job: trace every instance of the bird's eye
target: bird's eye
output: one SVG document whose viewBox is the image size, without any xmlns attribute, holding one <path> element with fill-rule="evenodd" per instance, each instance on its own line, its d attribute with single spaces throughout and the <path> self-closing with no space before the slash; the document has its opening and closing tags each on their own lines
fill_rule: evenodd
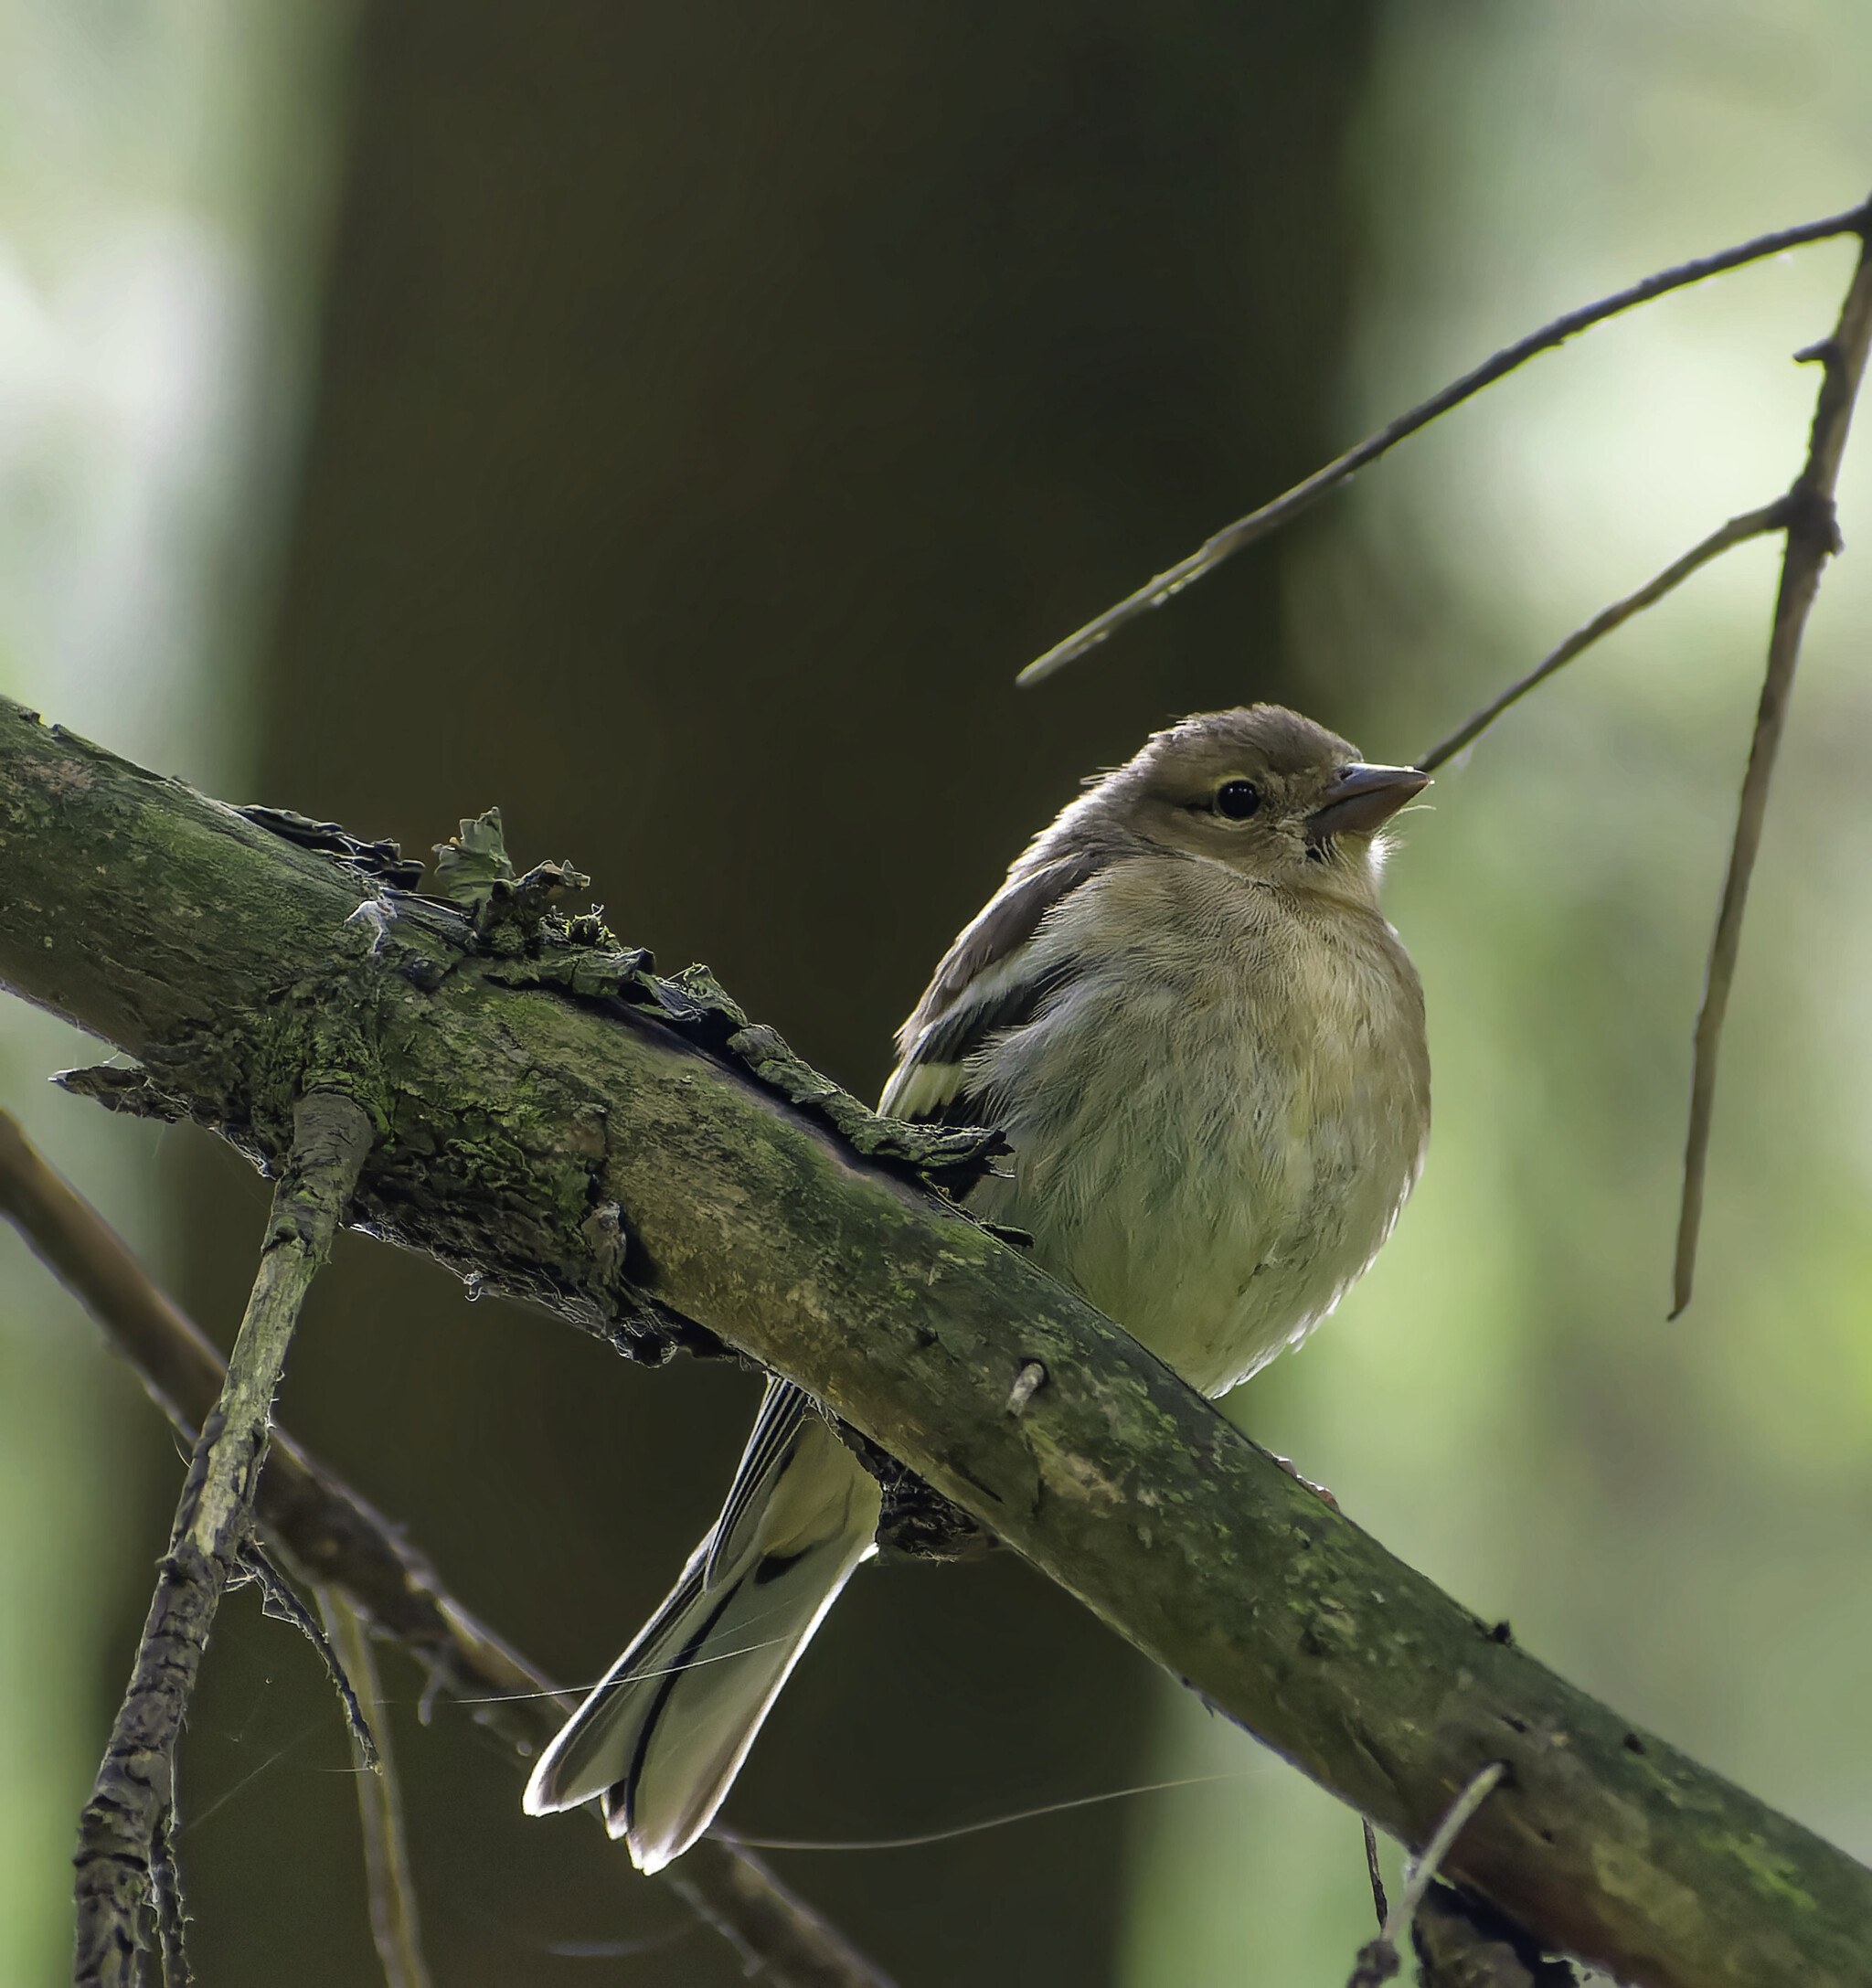
<svg viewBox="0 0 1872 1988">
<path fill-rule="evenodd" d="M 1228 819 L 1238 821 L 1244 820 L 1253 815 L 1260 806 L 1260 797 L 1254 784 L 1245 780 L 1228 781 L 1217 791 L 1214 805 L 1217 813 Z"/>
</svg>

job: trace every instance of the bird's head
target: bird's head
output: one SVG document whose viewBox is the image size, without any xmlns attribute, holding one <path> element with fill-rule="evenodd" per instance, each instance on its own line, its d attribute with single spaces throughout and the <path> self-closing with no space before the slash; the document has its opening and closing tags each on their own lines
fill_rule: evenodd
<svg viewBox="0 0 1872 1988">
<path fill-rule="evenodd" d="M 1416 769 L 1367 764 L 1350 743 L 1291 710 L 1271 704 L 1196 716 L 1154 736 L 1132 761 L 1110 774 L 1088 799 L 1114 824 L 1163 847 L 1220 863 L 1254 881 L 1374 903 L 1384 849 L 1383 825 L 1430 781 Z"/>
</svg>

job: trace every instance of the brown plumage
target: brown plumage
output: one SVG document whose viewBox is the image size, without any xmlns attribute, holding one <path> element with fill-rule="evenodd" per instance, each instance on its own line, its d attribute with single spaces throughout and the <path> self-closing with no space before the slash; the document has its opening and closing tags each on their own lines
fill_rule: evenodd
<svg viewBox="0 0 1872 1988">
<path fill-rule="evenodd" d="M 998 1125 L 1013 1147 L 1010 1165 L 973 1191 L 971 1208 L 1032 1234 L 1036 1258 L 1210 1395 L 1226 1391 L 1325 1317 L 1380 1248 L 1419 1173 L 1430 1117 L 1421 991 L 1407 954 L 1377 908 L 1385 824 L 1427 781 L 1411 769 L 1365 766 L 1348 743 L 1290 710 L 1260 706 L 1184 719 L 1087 789 L 1023 852 L 1001 889 L 953 944 L 898 1038 L 901 1059 L 883 1095 L 886 1112 Z M 876 1487 L 789 1384 L 772 1384 L 724 1514 L 668 1601 L 543 1758 L 526 1792 L 533 1813 L 603 1795 L 612 1827 L 647 1870 L 677 1856 L 707 1824 L 794 1660 L 869 1545 L 879 1510 Z"/>
</svg>

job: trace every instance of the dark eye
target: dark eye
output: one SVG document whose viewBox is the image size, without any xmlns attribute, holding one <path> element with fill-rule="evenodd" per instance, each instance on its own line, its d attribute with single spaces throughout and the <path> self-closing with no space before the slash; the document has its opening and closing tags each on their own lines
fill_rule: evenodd
<svg viewBox="0 0 1872 1988">
<path fill-rule="evenodd" d="M 1226 782 L 1218 790 L 1215 800 L 1216 812 L 1228 819 L 1240 821 L 1252 816 L 1259 809 L 1260 798 L 1257 789 L 1250 781 L 1237 779 Z"/>
</svg>

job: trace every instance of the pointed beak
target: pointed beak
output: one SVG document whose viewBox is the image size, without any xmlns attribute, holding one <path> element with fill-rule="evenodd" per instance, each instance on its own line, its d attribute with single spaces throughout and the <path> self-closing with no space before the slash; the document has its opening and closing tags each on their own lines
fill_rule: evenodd
<svg viewBox="0 0 1872 1988">
<path fill-rule="evenodd" d="M 1338 779 L 1327 789 L 1320 806 L 1304 820 L 1305 839 L 1315 845 L 1341 833 L 1371 833 L 1431 783 L 1430 776 L 1415 769 L 1356 763 L 1342 768 Z"/>
</svg>

